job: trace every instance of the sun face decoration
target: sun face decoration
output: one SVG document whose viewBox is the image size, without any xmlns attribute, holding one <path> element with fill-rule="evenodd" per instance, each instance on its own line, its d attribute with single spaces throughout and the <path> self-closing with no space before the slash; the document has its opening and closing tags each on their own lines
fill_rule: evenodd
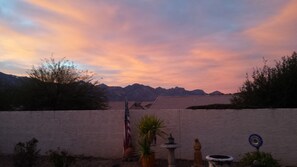
<svg viewBox="0 0 297 167">
<path fill-rule="evenodd" d="M 260 135 L 256 134 L 253 134 L 249 136 L 249 141 L 250 145 L 256 148 L 258 152 L 259 148 L 263 145 L 263 140 Z"/>
</svg>

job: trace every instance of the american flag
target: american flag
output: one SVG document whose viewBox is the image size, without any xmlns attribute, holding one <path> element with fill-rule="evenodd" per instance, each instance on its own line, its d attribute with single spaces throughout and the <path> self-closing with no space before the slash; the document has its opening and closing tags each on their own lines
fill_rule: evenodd
<svg viewBox="0 0 297 167">
<path fill-rule="evenodd" d="M 131 135 L 130 120 L 129 111 L 127 98 L 125 101 L 125 121 L 124 119 L 125 123 L 124 136 L 124 153 L 126 149 L 132 147 Z"/>
</svg>

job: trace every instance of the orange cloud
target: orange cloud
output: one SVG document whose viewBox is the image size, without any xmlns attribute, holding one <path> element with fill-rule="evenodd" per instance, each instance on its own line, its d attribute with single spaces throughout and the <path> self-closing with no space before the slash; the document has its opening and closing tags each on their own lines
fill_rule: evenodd
<svg viewBox="0 0 297 167">
<path fill-rule="evenodd" d="M 176 86 L 184 87 L 188 89 L 203 89 L 209 92 L 218 89 L 225 92 L 235 92 L 244 80 L 246 72 L 250 72 L 253 67 L 261 64 L 262 55 L 268 55 L 272 53 L 276 56 L 282 56 L 285 50 L 290 53 L 296 37 L 296 11 L 297 2 L 292 2 L 273 16 L 262 20 L 261 24 L 249 23 L 249 30 L 240 22 L 234 23 L 230 21 L 233 16 L 229 13 L 221 24 L 221 18 L 208 23 L 208 18 L 218 19 L 217 17 L 210 14 L 204 14 L 202 10 L 196 14 L 196 8 L 187 11 L 173 12 L 174 4 L 167 9 L 160 8 L 160 3 L 144 2 L 137 2 L 129 4 L 121 1 L 117 2 L 107 1 L 65 1 L 57 3 L 52 1 L 38 0 L 28 0 L 16 11 L 21 13 L 15 15 L 31 21 L 36 31 L 23 32 L 21 28 L 16 30 L 11 28 L 9 24 L 2 23 L 0 29 L 2 33 L 0 39 L 0 61 L 13 61 L 25 64 L 23 68 L 27 69 L 34 65 L 40 63 L 40 59 L 50 57 L 52 53 L 56 60 L 65 57 L 77 63 L 80 68 L 89 69 L 97 73 L 98 78 L 103 77 L 100 81 L 109 85 L 125 86 L 136 82 L 156 87 L 160 86 L 169 88 Z M 230 22 L 233 26 L 239 24 L 239 28 L 227 26 Z"/>
<path fill-rule="evenodd" d="M 18 64 L 22 65 L 24 69 L 31 67 L 32 63 L 32 62 L 36 62 L 38 58 L 34 56 L 33 56 L 37 51 L 35 47 L 36 46 L 40 43 L 29 36 L 12 31 L 9 27 L 1 26 L 0 27 L 1 36 L 0 41 L 1 50 L 0 61 L 6 62 L 4 61 L 10 61 L 12 62 L 17 60 Z M 26 73 L 25 69 L 21 74 L 26 74 Z"/>
<path fill-rule="evenodd" d="M 270 18 L 264 22 L 253 28 L 246 31 L 246 35 L 255 43 L 256 47 L 263 50 L 263 51 L 267 51 L 276 56 L 276 55 L 281 56 L 290 55 L 297 47 L 296 43 L 297 25 L 297 1 L 291 1 L 287 5 L 280 10 L 276 15 Z"/>
</svg>

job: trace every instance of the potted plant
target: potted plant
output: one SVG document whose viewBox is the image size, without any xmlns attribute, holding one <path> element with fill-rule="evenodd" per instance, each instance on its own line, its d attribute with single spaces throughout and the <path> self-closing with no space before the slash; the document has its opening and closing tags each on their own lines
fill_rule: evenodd
<svg viewBox="0 0 297 167">
<path fill-rule="evenodd" d="M 150 167 L 154 166 L 155 161 L 155 157 L 154 153 L 151 148 L 151 145 L 145 140 L 147 139 L 142 138 L 139 142 L 140 149 L 139 153 L 140 151 L 140 155 L 141 165 L 143 167 Z"/>
<path fill-rule="evenodd" d="M 155 162 L 155 157 L 154 153 L 151 148 L 151 145 L 157 136 L 163 137 L 167 134 L 162 130 L 165 128 L 164 123 L 163 121 L 159 119 L 155 116 L 151 116 L 147 115 L 141 118 L 139 124 L 138 123 L 139 137 L 140 157 L 142 167 L 153 167 Z"/>
</svg>

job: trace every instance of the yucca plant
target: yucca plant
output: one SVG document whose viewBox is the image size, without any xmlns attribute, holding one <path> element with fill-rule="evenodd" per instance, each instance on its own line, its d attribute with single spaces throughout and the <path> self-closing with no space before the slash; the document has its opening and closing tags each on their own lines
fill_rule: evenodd
<svg viewBox="0 0 297 167">
<path fill-rule="evenodd" d="M 144 157 L 149 156 L 152 152 L 150 145 L 146 140 L 147 139 L 140 139 L 139 141 L 140 151 L 139 149 L 140 155 L 140 157 Z"/>
<path fill-rule="evenodd" d="M 164 122 L 155 116 L 150 115 L 146 115 L 141 118 L 139 123 L 138 126 L 139 132 L 139 136 L 145 140 L 149 143 L 151 144 L 156 136 L 165 137 L 166 133 L 162 130 L 165 128 Z"/>
<path fill-rule="evenodd" d="M 145 167 L 149 167 L 154 166 L 154 160 L 155 162 L 154 153 L 151 149 L 151 145 L 154 140 L 156 136 L 165 137 L 166 133 L 162 130 L 165 128 L 164 122 L 156 117 L 157 116 L 146 115 L 141 118 L 139 123 L 138 124 L 139 135 L 140 157 L 142 162 L 142 166 Z"/>
</svg>

